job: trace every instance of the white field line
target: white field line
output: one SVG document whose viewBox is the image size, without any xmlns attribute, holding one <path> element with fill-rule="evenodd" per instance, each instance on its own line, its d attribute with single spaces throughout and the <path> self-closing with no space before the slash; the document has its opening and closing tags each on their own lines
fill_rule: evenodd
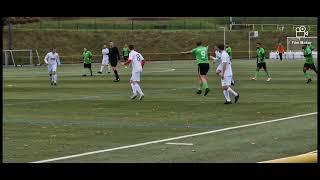
<svg viewBox="0 0 320 180">
<path fill-rule="evenodd" d="M 165 69 L 167 70 L 155 71 L 150 71 L 150 73 L 161 72 L 171 72 L 176 70 L 174 69 Z"/>
<path fill-rule="evenodd" d="M 190 146 L 194 144 L 192 143 L 175 143 L 169 142 L 164 144 L 173 145 L 183 145 Z"/>
<path fill-rule="evenodd" d="M 209 131 L 198 133 L 186 135 L 170 138 L 152 141 L 141 143 L 113 148 L 88 152 L 79 154 L 77 154 L 66 156 L 51 159 L 36 161 L 30 163 L 42 163 L 55 161 L 67 159 L 84 156 L 101 153 L 125 149 L 142 146 L 153 144 L 181 139 L 209 134 L 231 130 L 254 126 L 275 122 L 282 121 L 295 118 L 313 115 L 318 113 L 316 112 L 312 112 L 314 113 L 310 113 L 293 116 L 277 119 L 248 124 L 237 126 L 230 127 L 216 130 Z"/>
<path fill-rule="evenodd" d="M 89 99 L 92 98 L 99 98 L 99 96 L 87 96 L 87 97 L 71 98 L 57 99 L 53 99 L 45 100 L 33 101 L 31 98 L 31 101 L 27 102 L 20 102 L 8 104 L 6 104 L 4 102 L 3 106 L 9 106 L 13 105 L 26 104 L 41 103 L 54 101 L 58 101 L 73 100 Z"/>
</svg>

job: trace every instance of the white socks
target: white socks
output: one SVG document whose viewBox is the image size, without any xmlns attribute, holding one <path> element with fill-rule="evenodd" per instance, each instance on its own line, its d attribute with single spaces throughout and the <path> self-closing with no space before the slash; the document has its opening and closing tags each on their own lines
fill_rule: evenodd
<svg viewBox="0 0 320 180">
<path fill-rule="evenodd" d="M 230 93 L 226 90 L 223 90 L 223 93 L 226 99 L 226 101 L 230 102 L 231 100 L 229 94 Z"/>
<path fill-rule="evenodd" d="M 100 72 L 103 72 L 104 66 L 105 65 L 101 65 Z"/>
<path fill-rule="evenodd" d="M 140 96 L 143 95 L 144 95 L 144 94 L 141 89 L 138 83 L 135 84 L 131 83 L 129 84 L 131 85 L 133 94 L 136 95 L 137 93 L 138 92 Z"/>
<path fill-rule="evenodd" d="M 129 84 L 131 85 L 134 96 L 136 94 L 136 90 L 134 84 L 133 83 Z"/>
<path fill-rule="evenodd" d="M 239 93 L 237 93 L 229 87 L 228 87 L 227 91 L 235 96 L 239 95 L 237 94 Z"/>
<path fill-rule="evenodd" d="M 137 83 L 134 85 L 136 90 L 140 95 L 144 95 L 144 94 L 141 89 L 138 83 Z"/>
<path fill-rule="evenodd" d="M 104 68 L 105 70 L 105 65 L 101 65 L 100 72 L 103 72 Z M 108 69 L 108 72 L 111 72 L 111 68 L 109 64 L 107 65 L 106 65 Z"/>
<path fill-rule="evenodd" d="M 223 90 L 223 93 L 226 99 L 226 101 L 230 102 L 231 101 L 230 96 L 230 94 L 228 93 L 230 93 L 235 96 L 238 96 L 238 93 L 233 90 L 232 90 L 229 86 L 227 90 Z"/>
<path fill-rule="evenodd" d="M 57 81 L 57 74 L 51 76 L 54 78 L 52 78 L 55 84 Z"/>
</svg>

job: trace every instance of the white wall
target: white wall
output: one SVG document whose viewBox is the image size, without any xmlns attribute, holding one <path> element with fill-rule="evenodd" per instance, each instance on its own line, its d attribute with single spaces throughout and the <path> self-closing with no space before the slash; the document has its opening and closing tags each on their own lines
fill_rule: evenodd
<svg viewBox="0 0 320 180">
<path fill-rule="evenodd" d="M 283 59 L 290 59 L 292 60 L 297 59 L 304 59 L 303 52 L 301 51 L 296 52 L 288 51 L 290 52 L 286 52 L 282 55 Z M 277 52 L 273 51 L 272 50 L 269 54 L 269 59 L 279 59 L 279 56 Z M 312 54 L 314 59 L 317 59 L 317 51 L 313 51 Z"/>
</svg>

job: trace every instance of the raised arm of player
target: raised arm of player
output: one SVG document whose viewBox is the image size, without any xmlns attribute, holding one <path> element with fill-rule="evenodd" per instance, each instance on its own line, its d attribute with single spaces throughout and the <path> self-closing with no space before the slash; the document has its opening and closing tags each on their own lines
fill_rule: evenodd
<svg viewBox="0 0 320 180">
<path fill-rule="evenodd" d="M 128 60 L 124 63 L 123 64 L 123 65 L 127 65 L 131 63 L 132 61 L 132 60 L 128 58 Z"/>
<path fill-rule="evenodd" d="M 179 52 L 182 54 L 191 54 L 193 50 L 189 50 L 191 51 Z"/>
<path fill-rule="evenodd" d="M 131 53 L 129 53 L 129 55 L 128 60 L 124 63 L 123 64 L 123 65 L 127 65 L 131 63 L 133 58 L 133 54 Z"/>
<path fill-rule="evenodd" d="M 45 64 L 48 64 L 47 58 L 48 60 L 48 55 L 47 53 L 44 59 Z"/>
</svg>

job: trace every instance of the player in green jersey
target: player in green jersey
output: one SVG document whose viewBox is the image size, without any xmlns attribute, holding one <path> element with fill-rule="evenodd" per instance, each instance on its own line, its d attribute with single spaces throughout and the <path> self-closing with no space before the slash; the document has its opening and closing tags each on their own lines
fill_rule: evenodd
<svg viewBox="0 0 320 180">
<path fill-rule="evenodd" d="M 85 48 L 83 50 L 83 55 L 82 57 L 84 65 L 84 74 L 81 76 L 86 76 L 86 69 L 89 69 L 91 76 L 93 76 L 92 74 L 91 63 L 92 53 Z"/>
<path fill-rule="evenodd" d="M 225 49 L 228 54 L 230 58 L 231 61 L 232 59 L 232 51 L 231 47 L 227 44 L 225 45 L 226 47 L 226 49 Z"/>
<path fill-rule="evenodd" d="M 305 76 L 307 80 L 306 84 L 307 83 L 310 83 L 312 81 L 310 76 L 306 71 L 310 69 L 314 70 L 317 74 L 318 72 L 318 71 L 315 66 L 314 63 L 313 57 L 312 55 L 312 51 L 310 47 L 306 44 L 305 43 L 302 47 L 302 48 L 304 51 L 305 62 L 304 64 L 303 71 Z"/>
<path fill-rule="evenodd" d="M 125 44 L 122 50 L 122 53 L 124 61 L 127 61 L 129 56 L 129 53 L 130 51 L 127 44 Z"/>
<path fill-rule="evenodd" d="M 206 96 L 210 90 L 208 86 L 208 81 L 207 74 L 209 70 L 209 65 L 208 50 L 208 46 L 203 46 L 201 41 L 200 43 L 200 41 L 196 43 L 197 47 L 189 51 L 183 52 L 180 53 L 185 54 L 191 54 L 195 57 L 197 66 L 198 66 L 198 70 L 199 86 L 197 93 L 197 94 L 201 94 L 203 89 L 205 90 L 204 96 Z"/>
<path fill-rule="evenodd" d="M 261 43 L 258 42 L 256 46 L 257 48 L 257 68 L 255 73 L 255 77 L 252 78 L 252 80 L 257 80 L 259 72 L 259 71 L 262 67 L 266 73 L 268 77 L 267 81 L 270 81 L 271 79 L 271 77 L 267 69 L 265 59 L 265 52 L 264 48 L 261 47 Z"/>
<path fill-rule="evenodd" d="M 127 44 L 125 44 L 122 50 L 123 61 L 126 62 L 128 59 L 130 51 Z M 127 68 L 127 66 L 124 67 Z"/>
</svg>

